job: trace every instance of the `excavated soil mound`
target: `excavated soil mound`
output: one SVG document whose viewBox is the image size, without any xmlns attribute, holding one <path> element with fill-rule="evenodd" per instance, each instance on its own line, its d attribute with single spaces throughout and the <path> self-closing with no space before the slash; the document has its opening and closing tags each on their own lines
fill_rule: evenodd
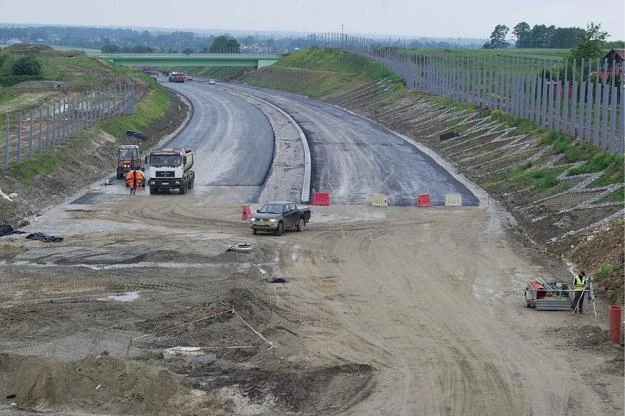
<svg viewBox="0 0 625 416">
<path fill-rule="evenodd" d="M 185 388 L 180 377 L 173 374 L 164 369 L 139 362 L 130 362 L 112 358 L 105 353 L 97 356 L 88 356 L 78 361 L 68 362 L 48 358 L 23 356 L 5 353 L 0 355 L 0 391 L 5 392 L 6 402 L 15 403 L 12 407 L 24 410 L 44 412 L 54 407 L 55 411 L 80 411 L 89 413 L 155 415 L 177 414 L 188 405 L 187 401 L 193 396 L 190 388 Z"/>
</svg>

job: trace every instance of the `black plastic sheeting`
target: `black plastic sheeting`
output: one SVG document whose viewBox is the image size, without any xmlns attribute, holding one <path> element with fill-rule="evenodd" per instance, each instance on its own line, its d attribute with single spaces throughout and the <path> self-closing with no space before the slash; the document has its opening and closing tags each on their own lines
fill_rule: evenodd
<svg viewBox="0 0 625 416">
<path fill-rule="evenodd" d="M 59 242 L 63 241 L 63 237 L 58 236 L 54 236 L 43 233 L 37 232 L 38 233 L 33 233 L 28 235 L 25 237 L 26 239 L 37 240 L 47 242 Z"/>
<path fill-rule="evenodd" d="M 26 232 L 15 230 L 8 224 L 2 223 L 0 223 L 0 237 L 7 235 L 16 234 L 21 234 Z"/>
</svg>

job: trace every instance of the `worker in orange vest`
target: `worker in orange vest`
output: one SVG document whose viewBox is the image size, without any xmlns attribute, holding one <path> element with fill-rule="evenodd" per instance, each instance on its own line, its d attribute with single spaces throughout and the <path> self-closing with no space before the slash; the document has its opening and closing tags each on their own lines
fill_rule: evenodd
<svg viewBox="0 0 625 416">
<path fill-rule="evenodd" d="M 126 178 L 127 185 L 130 189 L 130 194 L 132 195 L 136 194 L 136 189 L 140 186 L 144 186 L 144 180 L 145 178 L 143 173 L 139 170 L 132 170 L 127 173 Z"/>
</svg>

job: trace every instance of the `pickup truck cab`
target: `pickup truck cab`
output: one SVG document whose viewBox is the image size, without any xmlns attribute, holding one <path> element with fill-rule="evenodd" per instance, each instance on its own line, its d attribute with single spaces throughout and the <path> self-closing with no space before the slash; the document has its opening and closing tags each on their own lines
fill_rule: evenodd
<svg viewBox="0 0 625 416">
<path fill-rule="evenodd" d="M 299 231 L 303 231 L 306 224 L 310 219 L 311 213 L 309 207 L 298 207 L 295 202 L 283 201 L 274 201 L 266 204 L 255 213 L 250 219 L 250 225 L 255 235 L 259 231 L 267 231 L 272 232 L 276 235 L 281 235 L 285 229 L 296 229 Z"/>
</svg>

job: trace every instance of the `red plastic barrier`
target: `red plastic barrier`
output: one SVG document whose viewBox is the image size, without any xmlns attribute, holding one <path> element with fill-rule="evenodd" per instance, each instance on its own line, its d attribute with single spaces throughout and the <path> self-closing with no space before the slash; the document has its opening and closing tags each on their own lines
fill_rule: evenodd
<svg viewBox="0 0 625 416">
<path fill-rule="evenodd" d="M 420 194 L 419 196 L 418 194 L 417 205 L 419 207 L 430 206 L 431 204 L 430 199 L 430 195 L 428 194 Z"/>
<path fill-rule="evenodd" d="M 251 205 L 247 204 L 242 207 L 242 217 L 241 215 L 242 220 L 249 220 L 251 217 L 251 213 L 250 206 Z"/>
<path fill-rule="evenodd" d="M 620 343 L 621 337 L 622 306 L 616 305 L 612 305 L 609 309 L 609 322 L 608 335 L 610 340 L 615 343 Z"/>
<path fill-rule="evenodd" d="M 313 200 L 312 205 L 329 206 L 330 204 L 330 195 L 327 193 L 314 193 L 313 196 Z"/>
</svg>

